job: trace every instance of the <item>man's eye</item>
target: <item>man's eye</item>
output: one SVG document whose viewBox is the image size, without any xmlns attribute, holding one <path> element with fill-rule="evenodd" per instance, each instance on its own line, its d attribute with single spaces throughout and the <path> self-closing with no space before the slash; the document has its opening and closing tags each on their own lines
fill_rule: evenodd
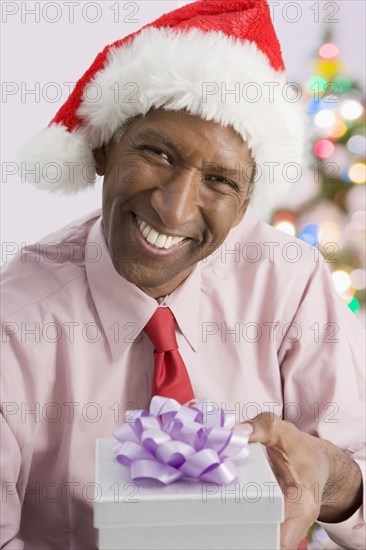
<svg viewBox="0 0 366 550">
<path fill-rule="evenodd" d="M 164 158 L 170 162 L 171 162 L 171 159 L 169 155 L 163 151 L 157 148 L 145 146 L 144 148 L 147 150 L 152 152 L 153 153 L 154 153 L 162 158 Z"/>
<path fill-rule="evenodd" d="M 205 179 L 213 180 L 214 181 L 228 185 L 236 189 L 237 187 L 237 185 L 235 183 L 220 176 L 214 175 L 204 175 Z"/>
</svg>

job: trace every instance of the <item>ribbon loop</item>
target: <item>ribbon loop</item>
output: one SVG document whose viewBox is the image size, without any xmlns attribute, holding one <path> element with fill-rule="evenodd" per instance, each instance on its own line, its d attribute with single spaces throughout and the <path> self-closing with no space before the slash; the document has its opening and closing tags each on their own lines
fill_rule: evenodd
<svg viewBox="0 0 366 550">
<path fill-rule="evenodd" d="M 236 464 L 245 459 L 249 452 L 248 435 L 230 429 L 233 425 L 233 418 L 226 418 L 224 409 L 217 409 L 212 402 L 192 400 L 181 406 L 176 400 L 160 396 L 153 396 L 149 411 L 143 410 L 128 411 L 125 419 L 126 423 L 118 428 L 113 433 L 117 441 L 113 447 L 116 458 L 122 465 L 129 466 L 132 480 L 153 479 L 165 484 L 169 484 L 180 479 L 185 478 L 215 483 L 231 483 L 237 476 Z"/>
</svg>

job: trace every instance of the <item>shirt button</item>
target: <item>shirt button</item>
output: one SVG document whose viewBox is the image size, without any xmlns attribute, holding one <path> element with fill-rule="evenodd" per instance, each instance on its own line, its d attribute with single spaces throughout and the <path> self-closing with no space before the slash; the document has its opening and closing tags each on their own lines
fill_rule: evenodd
<svg viewBox="0 0 366 550">
<path fill-rule="evenodd" d="M 365 526 L 365 523 L 360 523 L 356 525 L 352 528 L 355 529 L 359 529 Z"/>
</svg>

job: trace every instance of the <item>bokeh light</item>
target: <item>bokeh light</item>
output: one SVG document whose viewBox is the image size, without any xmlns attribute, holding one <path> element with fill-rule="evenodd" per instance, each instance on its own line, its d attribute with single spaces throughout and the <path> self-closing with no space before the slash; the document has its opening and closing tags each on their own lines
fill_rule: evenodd
<svg viewBox="0 0 366 550">
<path fill-rule="evenodd" d="M 318 98 L 319 94 L 319 93 L 324 92 L 324 91 L 328 85 L 328 84 L 327 80 L 317 75 L 315 75 L 309 79 L 306 86 L 308 90 L 314 94 L 314 99 Z"/>
<path fill-rule="evenodd" d="M 315 115 L 314 122 L 318 127 L 323 128 L 328 128 L 335 124 L 336 120 L 336 116 L 335 116 L 334 112 L 328 109 L 322 109 Z"/>
<path fill-rule="evenodd" d="M 323 59 L 319 59 L 316 65 L 317 72 L 324 76 L 328 77 L 328 80 L 330 80 L 332 76 L 336 74 L 340 71 L 341 67 L 340 61 L 335 59 L 327 60 Z M 337 92 L 336 91 L 335 87 L 330 86 L 329 91 Z"/>
<path fill-rule="evenodd" d="M 339 50 L 337 46 L 332 43 L 329 43 L 329 42 L 322 45 L 319 50 L 319 56 L 325 59 L 330 59 L 335 57 L 339 54 Z"/>
<path fill-rule="evenodd" d="M 356 163 L 351 166 L 348 171 L 348 175 L 351 181 L 356 184 L 364 184 L 366 181 L 366 164 L 359 162 L 361 163 Z"/>
<path fill-rule="evenodd" d="M 354 135 L 348 140 L 347 145 L 348 150 L 352 153 L 356 155 L 360 155 L 366 152 L 366 139 L 364 136 L 360 135 Z"/>
<path fill-rule="evenodd" d="M 330 141 L 326 139 L 321 139 L 316 142 L 313 149 L 314 150 L 314 154 L 319 158 L 324 159 L 330 157 L 334 152 L 335 148 L 334 144 Z"/>
<path fill-rule="evenodd" d="M 339 120 L 337 120 L 329 135 L 334 139 L 337 139 L 341 137 L 347 132 L 348 128 L 348 127 L 343 121 Z"/>
<path fill-rule="evenodd" d="M 282 212 L 278 212 L 275 216 L 274 223 L 278 224 L 279 223 L 283 221 L 287 221 L 293 224 L 295 217 L 292 213 L 284 211 Z"/>
<path fill-rule="evenodd" d="M 366 271 L 363 269 L 355 269 L 350 273 L 351 284 L 354 289 L 359 290 L 366 288 Z"/>
<path fill-rule="evenodd" d="M 342 179 L 346 182 L 348 183 L 352 183 L 352 181 L 349 176 L 349 172 L 350 166 L 348 165 L 342 170 L 340 174 Z"/>
<path fill-rule="evenodd" d="M 291 222 L 287 221 L 283 221 L 276 224 L 275 225 L 276 228 L 290 235 L 294 236 L 296 232 L 295 229 L 295 227 Z"/>
<path fill-rule="evenodd" d="M 336 289 L 338 293 L 343 293 L 349 289 L 351 285 L 350 275 L 345 271 L 343 270 L 337 270 L 332 273 L 333 284 L 334 283 Z"/>
<path fill-rule="evenodd" d="M 355 290 L 351 287 L 346 290 L 342 292 L 339 292 L 339 294 L 344 301 L 348 304 L 350 303 L 354 296 L 355 292 Z"/>
<path fill-rule="evenodd" d="M 343 93 L 351 89 L 352 85 L 352 83 L 350 79 L 344 76 L 337 76 L 332 81 L 335 87 L 335 93 Z"/>
<path fill-rule="evenodd" d="M 356 223 L 350 222 L 352 223 L 347 224 L 345 228 L 345 235 L 349 241 L 356 242 L 357 242 L 361 241 L 364 237 L 364 227 L 363 227 Z"/>
<path fill-rule="evenodd" d="M 319 233 L 320 229 L 318 224 L 307 224 L 302 230 L 298 236 L 298 238 L 304 241 L 313 246 L 314 245 L 319 242 Z"/>
<path fill-rule="evenodd" d="M 321 109 L 323 108 L 322 101 L 319 100 L 319 98 L 313 98 L 309 100 L 307 111 L 308 114 L 313 116 L 314 115 Z"/>
<path fill-rule="evenodd" d="M 330 243 L 334 243 L 339 245 L 341 240 L 341 230 L 339 225 L 333 222 L 328 222 L 320 223 L 319 238 L 319 242 L 320 246 L 324 248 L 324 247 Z"/>
<path fill-rule="evenodd" d="M 360 304 L 359 300 L 356 297 L 352 297 L 352 298 L 348 304 L 348 306 L 352 312 L 356 314 L 359 310 L 360 308 Z"/>
<path fill-rule="evenodd" d="M 363 106 L 357 101 L 352 99 L 348 99 L 341 103 L 341 105 L 340 112 L 343 117 L 344 118 L 348 120 L 355 120 L 359 118 L 362 114 L 363 112 Z"/>
</svg>

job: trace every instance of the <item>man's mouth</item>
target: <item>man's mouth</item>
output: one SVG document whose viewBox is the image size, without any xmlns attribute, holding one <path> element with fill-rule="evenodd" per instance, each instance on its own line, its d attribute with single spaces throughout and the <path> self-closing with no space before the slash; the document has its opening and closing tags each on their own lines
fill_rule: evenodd
<svg viewBox="0 0 366 550">
<path fill-rule="evenodd" d="M 136 222 L 140 232 L 145 241 L 152 247 L 158 249 L 167 250 L 177 246 L 180 243 L 185 240 L 190 240 L 183 236 L 175 236 L 159 233 L 146 222 L 136 215 Z"/>
</svg>

